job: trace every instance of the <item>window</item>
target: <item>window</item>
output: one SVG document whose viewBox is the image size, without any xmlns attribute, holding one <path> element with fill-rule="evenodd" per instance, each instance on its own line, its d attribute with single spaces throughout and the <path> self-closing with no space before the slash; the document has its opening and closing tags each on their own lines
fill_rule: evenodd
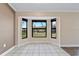
<svg viewBox="0 0 79 59">
<path fill-rule="evenodd" d="M 51 38 L 57 39 L 56 38 L 56 19 L 57 18 L 51 20 Z"/>
<path fill-rule="evenodd" d="M 32 37 L 40 38 L 45 37 L 47 37 L 47 24 L 46 20 L 32 20 Z"/>
<path fill-rule="evenodd" d="M 21 22 L 22 28 L 22 39 L 28 38 L 27 37 L 27 19 L 22 18 L 22 24 Z"/>
</svg>

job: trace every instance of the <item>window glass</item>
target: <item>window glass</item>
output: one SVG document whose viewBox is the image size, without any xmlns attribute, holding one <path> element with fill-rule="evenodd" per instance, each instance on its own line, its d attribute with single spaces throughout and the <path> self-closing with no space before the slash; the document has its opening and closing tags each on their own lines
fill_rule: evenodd
<svg viewBox="0 0 79 59">
<path fill-rule="evenodd" d="M 33 20 L 32 23 L 32 37 L 38 37 L 36 38 L 40 37 L 38 38 L 45 37 L 47 36 L 47 24 L 46 20 Z"/>
<path fill-rule="evenodd" d="M 56 39 L 56 18 L 54 19 L 52 19 L 51 22 L 51 37 Z"/>
<path fill-rule="evenodd" d="M 27 19 L 22 19 L 22 24 L 21 22 L 22 26 L 22 39 L 27 38 Z"/>
</svg>

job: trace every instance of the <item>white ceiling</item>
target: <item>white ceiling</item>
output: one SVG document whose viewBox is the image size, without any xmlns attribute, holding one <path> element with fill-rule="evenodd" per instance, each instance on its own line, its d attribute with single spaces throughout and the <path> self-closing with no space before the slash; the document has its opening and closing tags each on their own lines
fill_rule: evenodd
<svg viewBox="0 0 79 59">
<path fill-rule="evenodd" d="M 79 3 L 9 3 L 10 6 L 17 12 L 31 11 L 45 11 L 48 12 L 46 11 L 52 12 L 56 12 L 54 11 L 59 12 L 79 12 Z"/>
</svg>

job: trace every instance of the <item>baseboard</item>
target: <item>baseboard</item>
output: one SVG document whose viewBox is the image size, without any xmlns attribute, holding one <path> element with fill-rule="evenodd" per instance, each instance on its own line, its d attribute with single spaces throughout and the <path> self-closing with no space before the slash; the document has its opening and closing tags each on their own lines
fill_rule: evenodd
<svg viewBox="0 0 79 59">
<path fill-rule="evenodd" d="M 14 46 L 12 47 L 0 55 L 0 56 L 4 56 L 5 55 L 16 47 L 17 46 Z"/>
<path fill-rule="evenodd" d="M 19 46 L 20 46 L 31 43 L 48 43 L 50 42 L 40 41 L 26 41 L 28 42 L 23 42 L 16 45 Z"/>
<path fill-rule="evenodd" d="M 60 47 L 79 47 L 79 45 L 60 45 Z"/>
</svg>

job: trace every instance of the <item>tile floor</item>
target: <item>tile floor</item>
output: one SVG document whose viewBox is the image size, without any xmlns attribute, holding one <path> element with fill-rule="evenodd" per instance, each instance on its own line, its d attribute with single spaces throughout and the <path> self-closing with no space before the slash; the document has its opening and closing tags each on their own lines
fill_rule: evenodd
<svg viewBox="0 0 79 59">
<path fill-rule="evenodd" d="M 58 46 L 52 44 L 44 43 L 33 43 L 29 44 L 26 44 L 22 46 L 16 47 L 4 56 L 69 56 L 69 54 L 63 50 L 63 49 L 58 47 Z"/>
</svg>

